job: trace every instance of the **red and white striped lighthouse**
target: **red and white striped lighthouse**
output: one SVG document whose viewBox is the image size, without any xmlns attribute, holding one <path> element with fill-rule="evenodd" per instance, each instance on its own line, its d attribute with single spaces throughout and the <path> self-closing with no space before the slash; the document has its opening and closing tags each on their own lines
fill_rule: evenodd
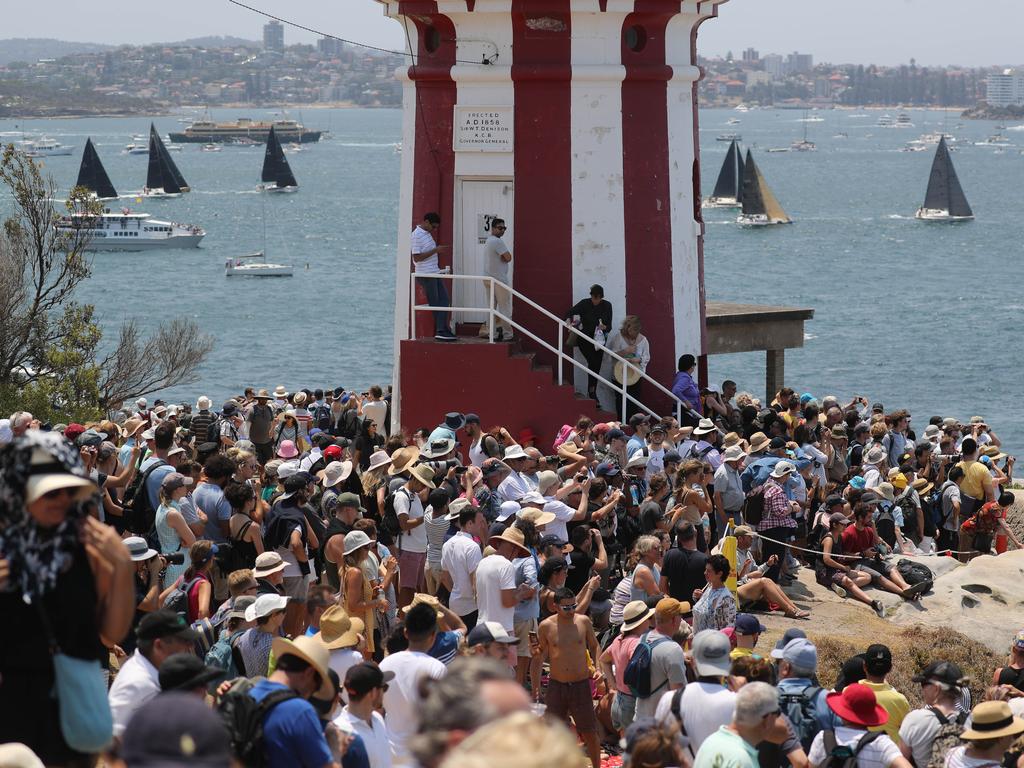
<svg viewBox="0 0 1024 768">
<path fill-rule="evenodd" d="M 716 0 L 378 0 L 404 28 L 414 63 L 397 73 L 404 85 L 404 123 L 396 287 L 396 356 L 409 336 L 410 231 L 426 211 L 437 211 L 443 219 L 437 242 L 452 245 L 451 265 L 457 274 L 481 274 L 480 226 L 493 214 L 506 219 L 513 257 L 513 288 L 560 317 L 597 282 L 613 306 L 615 327 L 627 313 L 639 315 L 652 351 L 648 375 L 670 384 L 679 354 L 704 354 L 704 307 L 696 98 L 696 37 L 699 24 L 716 15 Z M 410 371 L 396 359 L 396 398 Z M 653 391 L 644 391 L 644 401 L 663 402 Z M 483 289 L 455 286 L 456 300 L 463 293 Z M 522 312 L 523 323 L 530 328 L 530 313 Z"/>
</svg>

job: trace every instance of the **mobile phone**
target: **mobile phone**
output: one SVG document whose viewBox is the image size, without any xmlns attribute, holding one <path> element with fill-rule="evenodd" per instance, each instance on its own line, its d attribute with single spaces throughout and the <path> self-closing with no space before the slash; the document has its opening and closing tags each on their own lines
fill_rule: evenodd
<svg viewBox="0 0 1024 768">
<path fill-rule="evenodd" d="M 539 637 L 537 631 L 528 631 L 528 637 L 530 644 L 537 644 L 539 641 Z"/>
<path fill-rule="evenodd" d="M 460 466 L 462 465 L 455 467 L 455 474 L 463 474 L 469 469 L 465 466 Z"/>
</svg>

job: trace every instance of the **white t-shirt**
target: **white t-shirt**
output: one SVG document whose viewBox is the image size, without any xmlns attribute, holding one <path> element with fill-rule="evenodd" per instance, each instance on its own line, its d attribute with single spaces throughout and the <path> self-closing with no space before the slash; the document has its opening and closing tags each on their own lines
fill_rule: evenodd
<svg viewBox="0 0 1024 768">
<path fill-rule="evenodd" d="M 987 759 L 970 758 L 965 755 L 966 745 L 956 747 L 947 754 L 945 764 L 946 768 L 998 768 L 1000 762 Z"/>
<path fill-rule="evenodd" d="M 330 650 L 329 667 L 335 671 L 338 675 L 340 680 L 344 682 L 348 669 L 364 661 L 363 655 L 358 651 L 352 648 L 343 648 Z M 347 694 L 343 686 L 341 692 L 342 700 L 347 703 Z"/>
<path fill-rule="evenodd" d="M 482 559 L 482 553 L 480 547 L 468 533 L 461 531 L 442 545 L 441 563 L 442 569 L 450 574 L 453 584 L 448 607 L 458 615 L 465 616 L 477 610 L 477 603 L 473 588 L 472 577 Z"/>
<path fill-rule="evenodd" d="M 553 496 L 545 496 L 546 503 L 543 509 L 555 515 L 555 520 L 546 524 L 544 531 L 545 535 L 551 534 L 556 535 L 563 541 L 568 541 L 567 523 L 571 521 L 576 514 L 576 510 L 562 502 L 558 500 Z"/>
<path fill-rule="evenodd" d="M 914 761 L 917 766 L 927 766 L 930 759 L 933 742 L 940 730 L 941 725 L 936 715 L 926 707 L 909 712 L 903 720 L 899 729 L 899 737 L 913 752 Z M 956 718 L 955 711 L 950 717 Z"/>
<path fill-rule="evenodd" d="M 406 515 L 408 520 L 413 521 L 424 517 L 424 509 L 418 494 L 402 489 L 395 493 L 394 500 L 394 508 L 397 516 Z M 400 540 L 400 549 L 407 552 L 420 553 L 426 553 L 428 544 L 425 524 L 421 524 L 409 531 L 402 532 Z"/>
<path fill-rule="evenodd" d="M 680 702 L 680 711 L 690 745 L 695 755 L 705 740 L 722 726 L 731 723 L 734 714 L 736 694 L 720 685 L 702 682 L 686 684 Z M 675 724 L 675 717 L 671 710 L 672 698 L 676 691 L 667 691 L 662 694 L 655 711 L 655 719 L 664 724 Z"/>
<path fill-rule="evenodd" d="M 445 675 L 446 667 L 442 662 L 420 651 L 402 651 L 385 657 L 379 665 L 383 672 L 394 672 L 395 676 L 384 693 L 383 702 L 386 713 L 385 719 L 394 766 L 411 765 L 412 761 L 406 747 L 409 737 L 417 732 L 419 721 L 419 698 L 418 689 L 419 681 L 424 677 L 439 679 Z"/>
<path fill-rule="evenodd" d="M 485 274 L 503 282 L 508 282 L 510 262 L 506 262 L 501 259 L 501 255 L 510 251 L 500 237 L 490 234 L 487 239 L 484 246 L 484 268 Z"/>
<path fill-rule="evenodd" d="M 346 705 L 334 720 L 335 724 L 344 729 L 347 725 L 355 734 L 360 736 L 364 742 L 369 760 L 370 768 L 392 768 L 392 759 L 390 743 L 384 718 L 377 712 L 372 712 L 370 725 L 361 718 L 350 713 Z"/>
<path fill-rule="evenodd" d="M 385 435 L 387 404 L 382 399 L 375 401 L 368 401 L 363 403 L 362 407 L 363 417 L 372 419 L 377 428 L 378 434 Z"/>
<path fill-rule="evenodd" d="M 501 601 L 501 590 L 515 589 L 515 572 L 513 564 L 505 557 L 496 554 L 482 559 L 476 570 L 477 600 L 479 611 L 478 624 L 487 621 L 497 621 L 511 634 L 514 630 L 514 613 L 515 605 L 506 608 Z"/>
<path fill-rule="evenodd" d="M 412 232 L 410 244 L 412 254 L 417 255 L 432 250 L 437 247 L 436 242 L 431 234 L 418 225 Z M 434 254 L 421 261 L 414 261 L 414 272 L 421 274 L 435 274 L 440 272 L 438 261 L 438 254 Z"/>
<path fill-rule="evenodd" d="M 857 768 L 887 768 L 896 759 L 902 756 L 899 748 L 888 735 L 883 733 L 862 749 L 857 758 Z M 866 734 L 865 730 L 841 726 L 835 730 L 837 744 L 854 748 L 859 740 Z M 824 732 L 819 732 L 814 739 L 808 754 L 809 761 L 815 768 L 823 764 L 827 758 L 824 747 Z"/>
</svg>

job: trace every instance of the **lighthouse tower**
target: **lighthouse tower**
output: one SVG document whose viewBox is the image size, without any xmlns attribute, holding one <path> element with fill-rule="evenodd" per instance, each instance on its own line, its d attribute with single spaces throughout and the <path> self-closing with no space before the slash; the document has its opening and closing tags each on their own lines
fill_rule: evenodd
<svg viewBox="0 0 1024 768">
<path fill-rule="evenodd" d="M 513 253 L 512 282 L 515 291 L 560 317 L 597 282 L 613 306 L 613 330 L 627 314 L 639 315 L 652 352 L 647 374 L 666 385 L 671 382 L 678 355 L 706 353 L 696 98 L 696 41 L 699 24 L 716 15 L 719 0 L 377 0 L 404 29 L 412 62 L 398 72 L 403 88 L 404 123 L 396 282 L 396 411 L 405 426 L 431 425 L 448 408 L 475 409 L 465 384 L 466 372 L 476 370 L 479 388 L 501 386 L 492 373 L 494 345 L 410 340 L 410 231 L 427 211 L 439 212 L 442 222 L 436 240 L 452 249 L 441 261 L 457 274 L 484 274 L 482 244 L 490 218 L 497 215 L 507 222 L 506 242 Z M 486 290 L 475 282 L 453 283 L 454 306 L 486 307 Z M 514 319 L 542 338 L 550 337 L 550 321 L 517 300 Z M 664 394 L 645 384 L 640 399 L 662 412 L 670 412 Z M 507 424 L 520 397 L 511 390 L 503 398 Z M 458 360 L 462 383 L 445 378 L 447 367 Z M 531 393 L 522 407 L 536 410 L 546 393 Z M 524 338 L 523 347 L 548 363 L 547 353 Z M 473 313 L 464 313 L 456 322 L 473 322 Z M 521 423 L 536 428 L 524 412 Z"/>
</svg>

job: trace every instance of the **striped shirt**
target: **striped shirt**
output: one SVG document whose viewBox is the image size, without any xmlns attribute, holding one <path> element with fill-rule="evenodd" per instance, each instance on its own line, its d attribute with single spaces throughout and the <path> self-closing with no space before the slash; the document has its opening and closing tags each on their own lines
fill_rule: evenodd
<svg viewBox="0 0 1024 768">
<path fill-rule="evenodd" d="M 410 245 L 413 256 L 436 249 L 437 245 L 432 235 L 419 225 L 412 232 Z M 437 253 L 434 254 L 421 261 L 414 261 L 414 272 L 422 274 L 432 274 L 440 272 Z"/>
<path fill-rule="evenodd" d="M 771 478 L 765 483 L 763 492 L 764 504 L 762 520 L 757 526 L 757 531 L 764 531 L 774 528 L 795 528 L 797 523 L 792 516 L 792 512 L 789 501 L 782 487 Z"/>
<path fill-rule="evenodd" d="M 441 568 L 442 550 L 451 523 L 446 518 L 446 513 L 439 515 L 437 519 L 434 518 L 434 511 L 432 507 L 428 507 L 424 515 L 427 540 L 427 565 L 432 568 Z"/>
</svg>

